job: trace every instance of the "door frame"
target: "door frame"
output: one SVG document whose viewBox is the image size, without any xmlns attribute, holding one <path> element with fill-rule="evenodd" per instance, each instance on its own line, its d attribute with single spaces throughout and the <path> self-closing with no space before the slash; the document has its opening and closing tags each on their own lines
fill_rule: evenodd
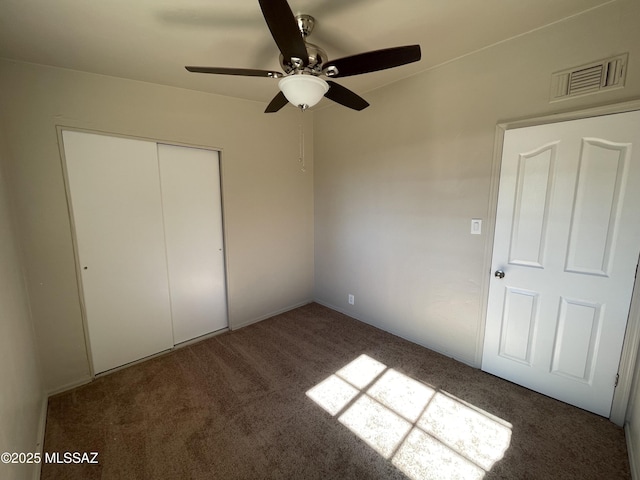
<svg viewBox="0 0 640 480">
<path fill-rule="evenodd" d="M 485 242 L 483 269 L 485 273 L 481 282 L 481 319 L 476 342 L 476 353 L 475 362 L 477 366 L 481 368 L 487 315 L 490 276 L 492 261 L 498 198 L 498 191 L 502 158 L 502 151 L 505 132 L 510 129 L 555 123 L 640 110 L 640 99 L 574 111 L 568 111 L 537 117 L 509 120 L 497 124 L 494 141 L 494 152 L 492 160 L 488 208 L 486 216 L 487 220 L 487 236 Z M 619 370 L 619 380 L 614 392 L 611 412 L 609 420 L 622 427 L 626 419 L 626 412 L 629 401 L 640 342 L 640 281 L 636 281 L 633 290 L 626 332 L 621 355 Z"/>
<path fill-rule="evenodd" d="M 71 386 L 71 388 L 94 380 L 100 376 L 108 374 L 164 354 L 169 351 L 184 347 L 224 332 L 230 330 L 229 307 L 229 259 L 226 222 L 226 216 L 224 196 L 224 157 L 222 148 L 208 145 L 191 144 L 180 141 L 141 136 L 87 128 L 70 124 L 56 124 L 56 133 L 65 193 L 65 197 L 70 225 L 70 231 L 74 256 L 76 282 L 87 362 L 89 369 L 89 379 Z M 88 329 L 88 324 L 82 279 L 82 275 L 76 231 L 75 220 L 72 209 L 70 184 L 64 147 L 63 134 L 65 130 L 113 137 L 153 142 L 157 144 L 162 144 L 208 150 L 217 152 L 218 156 L 221 209 L 222 235 L 225 294 L 225 299 L 227 310 L 227 328 L 192 339 L 173 346 L 172 348 L 100 373 L 95 372 Z"/>
</svg>

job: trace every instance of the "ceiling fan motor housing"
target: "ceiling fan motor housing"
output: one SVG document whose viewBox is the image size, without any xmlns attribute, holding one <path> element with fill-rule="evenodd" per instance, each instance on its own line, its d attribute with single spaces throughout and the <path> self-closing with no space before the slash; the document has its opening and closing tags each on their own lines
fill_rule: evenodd
<svg viewBox="0 0 640 480">
<path fill-rule="evenodd" d="M 286 75 L 294 73 L 306 73 L 318 76 L 322 74 L 322 66 L 328 59 L 326 52 L 320 47 L 305 40 L 313 31 L 315 24 L 315 20 L 313 16 L 305 14 L 297 14 L 295 18 L 297 26 L 303 39 L 307 54 L 307 65 L 305 68 L 303 59 L 289 58 L 285 59 L 281 53 L 280 58 L 280 64 Z"/>
<path fill-rule="evenodd" d="M 318 46 L 309 42 L 305 42 L 305 46 L 308 54 L 308 65 L 304 68 L 302 62 L 299 64 L 294 63 L 296 59 L 285 59 L 281 53 L 280 56 L 280 64 L 286 75 L 298 72 L 311 73 L 309 74 L 318 75 L 322 74 L 322 66 L 328 59 L 326 52 Z"/>
</svg>

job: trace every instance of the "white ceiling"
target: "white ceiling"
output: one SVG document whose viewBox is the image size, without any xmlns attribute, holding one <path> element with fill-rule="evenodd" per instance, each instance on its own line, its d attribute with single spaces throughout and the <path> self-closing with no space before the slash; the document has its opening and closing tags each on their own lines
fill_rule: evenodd
<svg viewBox="0 0 640 480">
<path fill-rule="evenodd" d="M 277 50 L 264 20 L 257 0 L 0 0 L 0 57 L 180 87 L 259 101 L 268 102 L 277 92 L 276 81 L 271 79 L 196 74 L 185 71 L 184 65 L 272 69 L 280 70 Z M 422 61 L 390 70 L 341 79 L 339 83 L 361 94 L 452 59 L 615 0 L 288 0 L 293 12 L 316 16 L 316 28 L 308 40 L 324 48 L 331 59 L 382 48 L 417 43 L 422 46 Z"/>
</svg>

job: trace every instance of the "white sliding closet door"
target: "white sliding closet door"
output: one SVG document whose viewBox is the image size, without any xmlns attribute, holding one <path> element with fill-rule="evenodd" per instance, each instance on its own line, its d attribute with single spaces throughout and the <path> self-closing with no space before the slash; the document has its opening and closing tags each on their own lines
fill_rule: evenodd
<svg viewBox="0 0 640 480">
<path fill-rule="evenodd" d="M 169 294 L 156 143 L 151 142 L 70 131 L 63 131 L 63 137 L 71 204 L 74 220 L 88 330 L 95 374 L 99 373 L 171 348 L 173 343 L 169 301 Z"/>
<path fill-rule="evenodd" d="M 227 318 L 219 166 L 219 152 L 195 148 L 158 144 L 158 149 L 169 279 L 174 341 L 177 344 L 226 327 L 228 323 Z"/>
</svg>

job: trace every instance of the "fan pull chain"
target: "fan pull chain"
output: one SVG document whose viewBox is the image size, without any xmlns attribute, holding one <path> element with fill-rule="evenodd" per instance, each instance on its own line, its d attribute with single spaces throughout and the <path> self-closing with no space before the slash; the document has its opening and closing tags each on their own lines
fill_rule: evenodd
<svg viewBox="0 0 640 480">
<path fill-rule="evenodd" d="M 303 172 L 306 172 L 305 159 L 304 130 L 304 119 L 303 114 L 305 109 L 300 107 L 300 120 L 299 129 L 300 133 L 299 144 L 300 148 L 299 155 L 300 170 Z"/>
</svg>

